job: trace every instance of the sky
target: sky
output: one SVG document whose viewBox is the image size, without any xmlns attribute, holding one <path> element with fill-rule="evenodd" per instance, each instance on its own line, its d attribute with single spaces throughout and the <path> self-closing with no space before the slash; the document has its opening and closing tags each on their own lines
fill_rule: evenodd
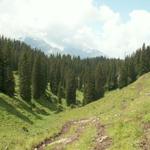
<svg viewBox="0 0 150 150">
<path fill-rule="evenodd" d="M 0 0 L 0 34 L 8 37 L 17 39 L 21 37 L 29 36 L 35 38 L 40 38 L 44 40 L 53 46 L 63 49 L 69 45 L 71 47 L 76 47 L 82 49 L 97 49 L 105 54 L 110 57 L 119 57 L 123 58 L 124 56 L 133 52 L 137 49 L 142 46 L 143 43 L 150 44 L 150 0 L 12 0 Z"/>
</svg>

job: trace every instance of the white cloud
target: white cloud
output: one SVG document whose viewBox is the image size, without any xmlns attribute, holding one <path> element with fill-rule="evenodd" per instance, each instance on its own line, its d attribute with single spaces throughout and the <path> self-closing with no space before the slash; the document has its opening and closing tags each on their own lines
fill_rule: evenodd
<svg viewBox="0 0 150 150">
<path fill-rule="evenodd" d="M 123 57 L 125 51 L 130 52 L 141 46 L 143 42 L 150 44 L 150 12 L 143 10 L 134 10 L 130 12 L 128 21 L 124 22 L 120 13 L 114 11 L 109 7 L 105 5 L 101 6 L 98 8 L 94 6 L 92 0 L 12 0 L 0 0 L 0 33 L 10 37 L 17 38 L 23 36 L 27 36 L 40 37 L 44 39 L 50 43 L 63 47 L 67 45 L 70 45 L 82 48 L 87 48 L 98 49 L 104 53 L 109 56 L 118 57 Z"/>
<path fill-rule="evenodd" d="M 103 28 L 101 40 L 101 47 L 104 49 L 108 50 L 108 51 L 111 55 L 112 56 L 118 56 L 122 57 L 126 54 L 124 53 L 131 53 L 138 48 L 145 42 L 145 43 L 150 44 L 150 31 L 149 33 L 150 25 L 150 12 L 145 11 L 141 10 L 137 10 L 133 11 L 129 14 L 130 17 L 128 21 L 124 22 L 122 21 L 121 16 L 117 13 L 114 12 L 110 10 L 108 11 L 107 11 L 106 16 L 108 16 L 108 12 L 109 12 L 110 12 L 109 16 L 111 17 L 109 18 L 104 21 L 103 22 Z M 106 8 L 109 9 L 111 8 Z"/>
</svg>

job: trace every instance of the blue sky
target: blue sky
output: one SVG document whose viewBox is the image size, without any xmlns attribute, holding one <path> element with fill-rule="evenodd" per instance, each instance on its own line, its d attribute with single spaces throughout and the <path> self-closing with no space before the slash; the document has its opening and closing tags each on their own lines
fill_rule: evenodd
<svg viewBox="0 0 150 150">
<path fill-rule="evenodd" d="M 124 57 L 125 52 L 128 54 L 134 52 L 138 48 L 145 42 L 146 44 L 150 44 L 150 0 L 12 0 L 0 0 L 0 33 L 8 37 L 19 39 L 17 38 L 29 36 L 36 38 L 40 38 L 45 41 L 51 45 L 63 50 L 65 48 L 69 45 L 69 46 L 75 47 L 86 50 L 87 49 L 96 49 L 111 57 Z"/>
<path fill-rule="evenodd" d="M 94 2 L 93 2 L 96 6 L 107 5 L 113 9 L 113 10 L 121 13 L 122 15 L 127 16 L 129 15 L 127 14 L 133 10 L 137 9 L 138 10 L 142 9 L 145 10 L 150 11 L 150 1 L 148 0 L 94 0 Z"/>
<path fill-rule="evenodd" d="M 145 10 L 150 11 L 150 0 L 95 0 L 93 1 L 94 5 L 98 7 L 102 5 L 106 5 L 113 9 L 115 11 L 120 13 L 122 17 L 122 20 L 127 21 L 129 18 L 129 13 L 134 10 Z"/>
</svg>

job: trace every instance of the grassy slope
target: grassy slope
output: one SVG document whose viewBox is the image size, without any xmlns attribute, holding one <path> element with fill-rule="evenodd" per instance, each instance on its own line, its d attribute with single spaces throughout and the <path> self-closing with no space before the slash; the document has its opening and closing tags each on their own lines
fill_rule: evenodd
<svg viewBox="0 0 150 150">
<path fill-rule="evenodd" d="M 90 104 L 84 107 L 71 110 L 67 108 L 63 113 L 56 114 L 56 105 L 50 106 L 52 105 L 49 100 L 45 101 L 34 102 L 35 107 L 33 108 L 28 104 L 24 102 L 17 97 L 13 99 L 3 94 L 0 94 L 0 149 L 4 149 L 17 150 L 31 149 L 32 145 L 36 144 L 44 139 L 44 138 L 49 137 L 53 134 L 58 132 L 58 131 L 65 122 L 72 119 L 86 118 L 95 116 L 99 117 L 102 123 L 106 125 L 107 133 L 112 137 L 113 141 L 112 147 L 109 149 L 116 150 L 131 150 L 138 149 L 137 145 L 143 133 L 142 126 L 143 122 L 150 122 L 150 73 L 143 76 L 134 83 L 127 87 L 121 90 L 116 90 L 112 92 L 107 93 L 105 97 L 100 100 Z M 90 127 L 88 131 L 82 138 L 78 143 L 75 143 L 77 148 L 80 150 L 87 149 L 85 142 L 89 148 L 90 143 L 89 134 L 93 138 L 92 134 L 95 135 L 95 131 Z M 73 146 L 70 145 L 67 149 L 71 150 Z M 81 93 L 77 93 L 79 98 L 81 98 Z"/>
</svg>

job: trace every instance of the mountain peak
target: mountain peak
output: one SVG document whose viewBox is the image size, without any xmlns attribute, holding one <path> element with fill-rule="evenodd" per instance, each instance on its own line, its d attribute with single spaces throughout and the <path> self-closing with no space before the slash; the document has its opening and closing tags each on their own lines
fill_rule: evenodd
<svg viewBox="0 0 150 150">
<path fill-rule="evenodd" d="M 69 46 L 66 45 L 63 50 L 59 48 L 53 46 L 46 42 L 45 40 L 37 38 L 29 37 L 25 37 L 23 38 L 19 38 L 19 40 L 20 40 L 31 46 L 33 48 L 37 48 L 44 52 L 46 53 L 44 54 L 59 54 L 57 53 L 64 54 L 69 54 L 75 56 L 80 56 L 82 58 L 88 58 L 101 56 L 105 56 L 102 52 L 96 49 L 89 49 L 91 48 L 82 49 L 77 47 Z"/>
</svg>

